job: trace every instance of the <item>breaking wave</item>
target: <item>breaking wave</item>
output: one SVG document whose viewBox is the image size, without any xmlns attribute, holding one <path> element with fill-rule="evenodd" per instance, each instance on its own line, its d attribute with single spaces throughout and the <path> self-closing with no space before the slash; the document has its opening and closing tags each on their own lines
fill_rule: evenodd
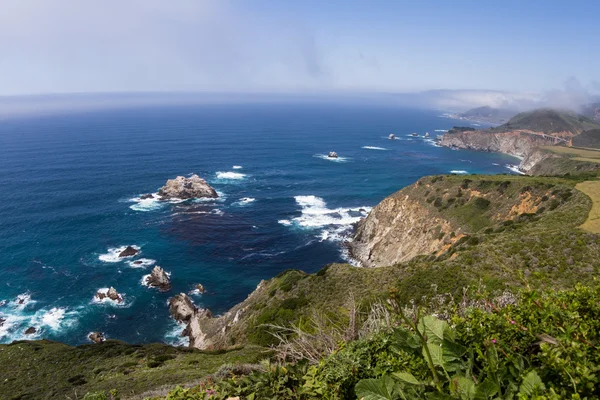
<svg viewBox="0 0 600 400">
<path fill-rule="evenodd" d="M 101 254 L 98 258 L 104 262 L 109 262 L 113 263 L 122 261 L 130 258 L 135 256 L 119 257 L 120 253 L 128 247 L 126 246 L 121 246 L 114 248 L 109 248 L 105 254 Z M 130 245 L 139 252 L 135 255 L 139 255 L 141 252 L 141 247 L 134 245 Z"/>
</svg>

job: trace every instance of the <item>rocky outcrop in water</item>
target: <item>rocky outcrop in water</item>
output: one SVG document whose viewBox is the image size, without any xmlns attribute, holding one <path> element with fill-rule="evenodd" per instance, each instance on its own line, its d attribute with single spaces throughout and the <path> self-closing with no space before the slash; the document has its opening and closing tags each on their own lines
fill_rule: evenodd
<svg viewBox="0 0 600 400">
<path fill-rule="evenodd" d="M 94 343 L 99 344 L 105 341 L 105 337 L 103 333 L 101 332 L 93 332 L 88 335 L 88 339 Z"/>
<path fill-rule="evenodd" d="M 171 289 L 171 284 L 169 275 L 164 271 L 164 269 L 159 266 L 155 266 L 152 271 L 150 275 L 146 276 L 145 282 L 148 286 L 157 288 L 161 291 L 167 291 Z"/>
<path fill-rule="evenodd" d="M 333 151 L 332 151 L 328 153 L 328 157 L 331 158 L 337 158 L 339 157 L 337 153 Z"/>
<path fill-rule="evenodd" d="M 115 288 L 111 287 L 106 291 L 99 290 L 95 295 L 98 300 L 103 300 L 107 298 L 118 303 L 122 303 L 123 301 L 123 296 L 117 292 Z"/>
<path fill-rule="evenodd" d="M 218 198 L 218 195 L 215 189 L 210 186 L 206 181 L 195 174 L 194 174 L 187 178 L 183 176 L 178 176 L 174 179 L 168 180 L 165 185 L 158 192 L 158 194 L 162 200 L 177 199 L 208 198 Z"/>
<path fill-rule="evenodd" d="M 138 250 L 131 246 L 127 246 L 124 250 L 119 253 L 118 257 L 122 258 L 126 257 L 130 257 L 134 256 L 139 253 L 139 250 Z"/>
<path fill-rule="evenodd" d="M 36 333 L 37 331 L 38 330 L 34 327 L 30 327 L 23 333 L 26 335 L 31 335 Z"/>
<path fill-rule="evenodd" d="M 169 300 L 169 309 L 172 316 L 175 320 L 186 324 L 186 328 L 182 331 L 182 335 L 189 338 L 190 347 L 206 350 L 215 348 L 215 342 L 214 340 L 216 332 L 210 327 L 219 319 L 214 319 L 212 313 L 207 309 L 203 309 L 197 308 L 189 297 L 185 293 L 180 293 Z"/>
<path fill-rule="evenodd" d="M 197 284 L 195 290 L 200 294 L 204 294 L 206 291 L 205 287 L 201 284 Z"/>
</svg>

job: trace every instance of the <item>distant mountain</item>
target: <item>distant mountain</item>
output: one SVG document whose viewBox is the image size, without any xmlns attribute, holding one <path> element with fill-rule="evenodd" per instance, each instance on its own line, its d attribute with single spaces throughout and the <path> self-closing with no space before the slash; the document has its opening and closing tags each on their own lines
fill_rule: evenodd
<svg viewBox="0 0 600 400">
<path fill-rule="evenodd" d="M 596 121 L 600 122 L 600 102 L 595 102 L 597 103 L 591 103 L 584 106 L 582 110 L 582 114 L 587 117 Z"/>
<path fill-rule="evenodd" d="M 517 111 L 508 109 L 499 108 L 495 108 L 487 106 L 484 106 L 471 109 L 459 115 L 463 119 L 480 122 L 486 122 L 494 124 L 499 123 L 503 123 L 507 121 L 517 113 Z"/>
<path fill-rule="evenodd" d="M 510 119 L 507 123 L 491 129 L 494 132 L 505 132 L 519 130 L 526 130 L 548 134 L 565 132 L 569 132 L 573 137 L 585 131 L 600 128 L 600 125 L 595 121 L 587 117 L 568 111 L 560 111 L 552 109 L 538 109 L 532 111 L 520 113 Z"/>
</svg>

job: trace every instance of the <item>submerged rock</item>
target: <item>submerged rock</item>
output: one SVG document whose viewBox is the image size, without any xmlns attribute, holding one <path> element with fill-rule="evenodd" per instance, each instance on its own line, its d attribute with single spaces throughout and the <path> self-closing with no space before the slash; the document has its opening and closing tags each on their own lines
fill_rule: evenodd
<svg viewBox="0 0 600 400">
<path fill-rule="evenodd" d="M 119 258 L 130 257 L 135 255 L 139 253 L 139 250 L 138 250 L 131 246 L 127 246 L 124 250 L 120 252 L 118 256 Z"/>
<path fill-rule="evenodd" d="M 152 194 L 144 194 L 139 197 L 141 200 L 152 199 L 154 198 L 154 195 Z"/>
<path fill-rule="evenodd" d="M 171 284 L 169 276 L 164 270 L 164 269 L 159 266 L 155 266 L 152 271 L 150 275 L 146 277 L 146 284 L 152 287 L 156 287 L 161 291 L 167 291 L 171 289 Z"/>
<path fill-rule="evenodd" d="M 91 341 L 97 344 L 101 343 L 105 341 L 105 337 L 103 333 L 101 332 L 93 332 L 89 334 L 88 337 Z"/>
<path fill-rule="evenodd" d="M 159 189 L 158 194 L 162 200 L 174 199 L 175 198 L 180 199 L 203 198 L 218 198 L 217 192 L 206 181 L 195 174 L 187 178 L 183 176 L 178 176 L 174 179 L 169 179 L 163 187 Z"/>
<path fill-rule="evenodd" d="M 4 318 L 0 318 L 0 327 L 1 327 L 5 324 L 3 323 L 7 320 Z"/>
<path fill-rule="evenodd" d="M 96 294 L 96 298 L 100 300 L 107 298 L 118 303 L 124 302 L 123 301 L 123 296 L 117 292 L 115 288 L 114 287 L 110 287 L 106 292 L 100 291 L 99 290 Z"/>
<path fill-rule="evenodd" d="M 395 134 L 391 133 L 392 134 L 389 134 L 388 138 L 391 140 L 397 139 L 396 138 Z"/>
<path fill-rule="evenodd" d="M 38 330 L 34 327 L 29 327 L 24 333 L 27 335 L 35 334 L 37 331 Z"/>
<path fill-rule="evenodd" d="M 331 158 L 337 158 L 339 157 L 337 153 L 333 151 L 331 151 L 330 153 L 329 151 L 328 157 Z"/>
</svg>

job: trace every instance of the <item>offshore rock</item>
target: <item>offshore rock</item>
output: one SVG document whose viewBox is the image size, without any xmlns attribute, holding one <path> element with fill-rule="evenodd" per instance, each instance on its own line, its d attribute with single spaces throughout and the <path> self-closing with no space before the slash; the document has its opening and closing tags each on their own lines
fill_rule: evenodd
<svg viewBox="0 0 600 400">
<path fill-rule="evenodd" d="M 100 291 L 99 290 L 96 294 L 96 298 L 100 300 L 107 298 L 118 303 L 119 303 L 123 302 L 123 298 L 121 294 L 118 293 L 114 287 L 110 287 L 106 292 Z"/>
<path fill-rule="evenodd" d="M 93 332 L 89 334 L 88 337 L 91 341 L 97 344 L 99 344 L 105 341 L 105 338 L 103 333 L 101 332 Z"/>
<path fill-rule="evenodd" d="M 161 291 L 167 291 L 171 289 L 171 284 L 169 276 L 164 270 L 164 269 L 159 266 L 155 266 L 152 271 L 150 275 L 146 277 L 146 283 L 148 286 L 157 288 Z"/>
<path fill-rule="evenodd" d="M 118 257 L 121 258 L 134 256 L 139 253 L 139 250 L 138 250 L 131 246 L 127 246 L 124 250 L 119 253 Z"/>
<path fill-rule="evenodd" d="M 217 192 L 206 181 L 195 174 L 187 178 L 183 176 L 178 176 L 174 179 L 169 179 L 163 187 L 159 189 L 158 194 L 162 200 L 177 199 L 208 198 L 218 198 Z"/>
</svg>

